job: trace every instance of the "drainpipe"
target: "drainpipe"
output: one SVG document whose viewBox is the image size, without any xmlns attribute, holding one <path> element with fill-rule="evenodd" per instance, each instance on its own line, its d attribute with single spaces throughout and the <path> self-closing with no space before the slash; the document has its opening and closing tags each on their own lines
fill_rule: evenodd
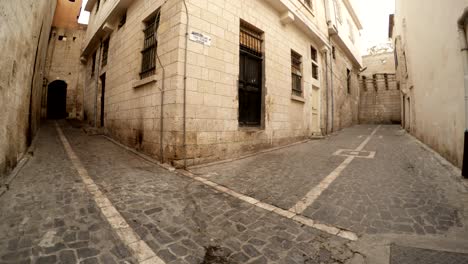
<svg viewBox="0 0 468 264">
<path fill-rule="evenodd" d="M 464 76 L 465 100 L 465 122 L 464 143 L 464 149 L 462 169 L 462 175 L 466 178 L 468 178 L 468 50 L 467 35 L 466 28 L 467 30 L 468 11 L 468 7 L 464 10 L 463 14 L 458 21 L 458 28 L 460 39 L 461 49 L 462 55 L 463 53 Z"/>
<path fill-rule="evenodd" d="M 328 77 L 328 73 L 329 51 L 324 51 L 325 63 L 325 71 L 326 79 L 325 77 L 326 83 L 326 110 L 325 131 L 324 135 L 328 134 L 329 128 L 330 111 L 329 96 L 329 90 L 330 90 Z M 325 14 L 327 23 L 327 27 L 329 25 L 330 21 L 330 13 L 328 4 L 328 0 L 323 0 L 323 2 L 325 9 Z"/>
<path fill-rule="evenodd" d="M 330 52 L 330 76 L 331 82 L 330 80 L 331 85 L 330 89 L 331 93 L 331 119 L 331 126 L 330 132 L 333 132 L 334 128 L 334 91 L 333 72 L 333 52 Z M 329 42 L 333 50 L 333 47 L 331 41 L 331 37 L 329 37 Z"/>
<path fill-rule="evenodd" d="M 160 59 L 160 57 L 157 51 L 156 52 L 156 57 L 161 67 L 162 71 L 162 79 L 161 90 L 161 94 L 160 105 L 161 103 L 160 110 L 160 157 L 161 163 L 164 163 L 164 161 L 163 138 L 164 134 L 164 103 L 165 83 L 165 68 L 162 63 Z"/>
<path fill-rule="evenodd" d="M 184 163 L 184 169 L 188 168 L 187 167 L 187 154 L 186 133 L 186 115 L 187 93 L 187 63 L 188 51 L 189 19 L 189 15 L 188 8 L 186 2 L 186 0 L 182 0 L 185 8 L 186 18 L 185 40 L 184 57 L 184 74 L 183 95 L 184 99 L 183 100 L 183 141 Z"/>
<path fill-rule="evenodd" d="M 325 73 L 326 91 L 326 113 L 325 127 L 325 131 L 324 135 L 328 134 L 329 113 L 329 89 L 328 70 L 328 52 L 326 51 L 324 51 L 325 65 Z"/>
</svg>

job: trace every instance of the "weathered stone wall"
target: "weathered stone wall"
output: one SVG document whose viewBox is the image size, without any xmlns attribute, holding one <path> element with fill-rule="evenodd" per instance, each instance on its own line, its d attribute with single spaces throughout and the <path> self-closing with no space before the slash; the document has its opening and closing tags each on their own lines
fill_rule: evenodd
<svg viewBox="0 0 468 264">
<path fill-rule="evenodd" d="M 68 117 L 70 118 L 83 119 L 83 90 L 84 82 L 82 74 L 83 70 L 82 69 L 83 66 L 80 61 L 81 49 L 85 37 L 86 29 L 85 25 L 68 28 L 53 28 L 52 31 L 49 47 L 47 64 L 46 68 L 47 72 L 46 78 L 49 85 L 52 81 L 61 80 L 67 82 L 67 109 Z M 44 93 L 44 97 L 42 109 L 42 116 L 46 118 L 46 111 L 47 103 L 53 103 L 51 102 L 47 102 L 47 88 Z"/>
<path fill-rule="evenodd" d="M 404 128 L 457 166 L 461 167 L 463 159 L 463 154 L 465 123 L 464 82 L 463 59 L 457 25 L 457 21 L 468 4 L 466 0 L 452 0 L 449 5 L 444 0 L 433 0 L 429 6 L 426 1 L 420 0 L 407 1 L 403 0 L 396 0 L 395 25 L 393 35 L 398 58 L 397 69 L 397 78 L 400 83 L 404 105 L 402 110 Z"/>
<path fill-rule="evenodd" d="M 388 124 L 399 124 L 401 121 L 401 97 L 399 88 L 396 83 L 394 53 L 381 53 L 373 55 L 363 56 L 364 67 L 368 68 L 361 74 L 360 87 L 361 87 L 359 111 L 360 109 L 359 122 L 365 124 Z M 387 74 L 387 79 L 385 79 L 385 74 Z"/>
<path fill-rule="evenodd" d="M 333 65 L 329 74 L 333 79 L 331 84 L 330 82 L 330 90 L 334 96 L 329 98 L 329 102 L 333 115 L 332 119 L 333 125 L 331 131 L 338 131 L 344 128 L 349 127 L 358 123 L 359 108 L 359 88 L 357 75 L 359 71 L 359 67 L 349 59 L 340 46 L 334 42 L 332 42 L 335 48 L 335 59 L 332 60 Z M 350 88 L 348 93 L 347 70 L 350 70 Z"/>
<path fill-rule="evenodd" d="M 16 165 L 18 160 L 25 151 L 37 131 L 40 121 L 40 115 L 42 91 L 48 41 L 53 17 L 56 4 L 56 0 L 23 0 L 21 1 L 0 1 L 0 8 L 0 57 L 0 178 L 0 182 L 4 180 L 4 176 Z"/>
<path fill-rule="evenodd" d="M 281 145 L 307 138 L 314 134 L 321 134 L 322 95 L 324 87 L 323 51 L 328 32 L 323 3 L 319 0 L 311 11 L 298 1 L 289 2 L 302 8 L 293 8 L 309 23 L 315 23 L 316 36 L 304 29 L 304 24 L 297 22 L 283 24 L 277 9 L 267 1 L 259 0 L 225 1 L 187 0 L 190 19 L 189 30 L 211 36 L 211 46 L 189 41 L 188 45 L 187 72 L 187 156 L 189 165 L 234 157 L 264 148 Z M 183 138 L 183 107 L 185 27 L 185 9 L 181 1 L 168 1 L 162 6 L 160 26 L 158 32 L 158 51 L 163 67 L 158 63 L 156 75 L 140 80 L 140 76 L 144 21 L 162 5 L 163 1 L 151 1 L 135 0 L 126 9 L 126 23 L 120 29 L 117 25 L 121 14 L 119 1 L 102 2 L 98 12 L 93 6 L 84 52 L 87 58 L 85 89 L 85 116 L 93 125 L 95 112 L 100 120 L 101 83 L 95 79 L 106 73 L 105 112 L 105 129 L 108 134 L 127 145 L 136 148 L 156 157 L 160 157 L 159 149 L 163 141 L 164 160 L 180 164 L 184 157 Z M 262 115 L 262 126 L 254 128 L 239 127 L 238 118 L 239 35 L 241 19 L 263 31 L 264 69 Z M 351 96 L 340 95 L 346 84 L 342 75 L 346 75 L 346 67 L 340 63 L 347 63 L 348 67 L 355 72 L 348 54 L 342 53 L 337 55 L 336 94 L 339 115 L 349 115 L 350 121 L 337 120 L 337 127 L 349 126 L 357 117 L 357 105 L 354 101 L 358 93 L 355 73 L 352 79 L 353 92 Z M 292 97 L 291 72 L 291 50 L 298 52 L 302 57 L 303 89 L 303 98 Z M 102 41 L 110 37 L 108 66 L 100 67 L 101 50 L 100 43 L 94 43 L 97 35 Z M 312 78 L 311 45 L 318 50 L 319 80 Z M 165 73 L 164 86 L 164 137 L 160 139 L 161 90 L 163 86 L 163 68 Z M 96 71 L 91 74 L 93 53 L 96 53 Z"/>
<path fill-rule="evenodd" d="M 162 67 L 158 64 L 156 74 L 141 81 L 139 76 L 142 58 L 144 21 L 160 7 L 164 1 L 152 1 L 134 0 L 126 11 L 126 23 L 119 28 L 118 23 L 123 13 L 109 19 L 115 22 L 110 23 L 115 29 L 110 33 L 103 33 L 98 26 L 107 21 L 111 12 L 117 1 L 102 1 L 98 13 L 94 5 L 87 34 L 87 40 L 91 39 L 93 34 L 102 34 L 102 40 L 110 37 L 109 46 L 108 62 L 106 66 L 101 67 L 102 57 L 101 43 L 92 46 L 88 55 L 84 76 L 85 80 L 84 101 L 85 111 L 84 115 L 89 123 L 94 125 L 95 113 L 96 108 L 97 127 L 100 125 L 101 101 L 102 93 L 100 77 L 106 73 L 105 106 L 105 129 L 109 135 L 123 143 L 153 156 L 159 157 L 160 141 L 160 117 L 161 109 Z M 175 157 L 175 146 L 181 142 L 176 142 L 174 132 L 176 124 L 181 124 L 175 120 L 181 117 L 181 93 L 175 89 L 182 84 L 181 77 L 175 73 L 182 68 L 179 56 L 182 36 L 180 32 L 181 6 L 177 1 L 169 1 L 162 7 L 160 27 L 158 31 L 158 53 L 165 70 L 164 96 L 165 133 L 164 131 L 165 152 L 168 160 Z M 92 75 L 93 54 L 96 53 L 96 69 Z"/>
</svg>

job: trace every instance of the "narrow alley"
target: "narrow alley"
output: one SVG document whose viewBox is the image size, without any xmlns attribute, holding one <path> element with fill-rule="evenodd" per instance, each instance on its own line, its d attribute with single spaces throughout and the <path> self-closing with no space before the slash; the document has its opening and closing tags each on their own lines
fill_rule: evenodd
<svg viewBox="0 0 468 264">
<path fill-rule="evenodd" d="M 0 211 L 0 264 L 468 264 L 468 0 L 39 0 L 0 0 Z"/>
</svg>

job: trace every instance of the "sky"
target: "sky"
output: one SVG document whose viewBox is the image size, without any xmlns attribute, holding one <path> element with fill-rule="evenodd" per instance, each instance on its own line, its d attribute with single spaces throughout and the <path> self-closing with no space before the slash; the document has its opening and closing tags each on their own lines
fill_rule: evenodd
<svg viewBox="0 0 468 264">
<path fill-rule="evenodd" d="M 85 11 L 84 12 L 84 8 L 88 0 L 83 0 L 80 16 L 78 20 L 79 23 L 82 24 L 88 24 L 89 18 L 89 12 Z"/>
<path fill-rule="evenodd" d="M 394 13 L 395 9 L 395 0 L 354 0 L 356 7 L 358 15 L 364 28 L 361 33 L 362 44 L 361 51 L 363 54 L 367 54 L 367 49 L 378 44 L 387 43 L 388 41 L 389 15 Z"/>
<path fill-rule="evenodd" d="M 361 50 L 362 54 L 366 54 L 368 48 L 379 44 L 386 43 L 388 40 L 389 15 L 394 13 L 395 5 L 395 0 L 355 0 L 352 2 L 356 4 L 356 9 L 364 28 L 361 34 L 362 41 L 361 46 L 362 44 Z M 84 11 L 84 7 L 88 0 L 83 0 L 83 5 L 81 14 L 78 23 L 87 24 L 89 19 L 89 12 Z"/>
</svg>

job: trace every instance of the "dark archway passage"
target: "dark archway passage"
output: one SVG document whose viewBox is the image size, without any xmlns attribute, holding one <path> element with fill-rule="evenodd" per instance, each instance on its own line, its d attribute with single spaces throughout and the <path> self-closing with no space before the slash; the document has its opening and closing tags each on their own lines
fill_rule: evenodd
<svg viewBox="0 0 468 264">
<path fill-rule="evenodd" d="M 48 85 L 47 102 L 47 119 L 63 119 L 67 117 L 66 107 L 67 89 L 67 84 L 63 81 L 59 80 L 53 82 Z"/>
</svg>

